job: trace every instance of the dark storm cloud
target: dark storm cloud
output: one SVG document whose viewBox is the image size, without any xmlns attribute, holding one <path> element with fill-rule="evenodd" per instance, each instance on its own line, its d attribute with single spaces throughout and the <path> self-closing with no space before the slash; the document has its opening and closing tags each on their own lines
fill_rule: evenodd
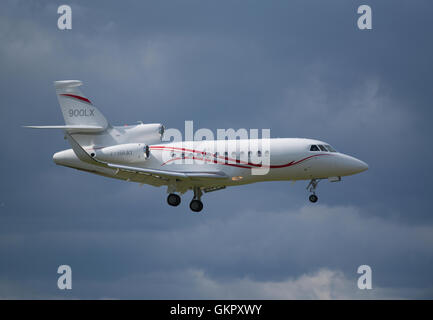
<svg viewBox="0 0 433 320">
<path fill-rule="evenodd" d="M 343 297 L 432 297 L 431 265 L 433 261 L 432 218 L 429 201 L 431 118 L 432 84 L 432 4 L 427 1 L 384 1 L 373 3 L 373 31 L 360 31 L 356 27 L 358 1 L 248 1 L 206 1 L 105 3 L 73 1 L 73 31 L 59 31 L 56 27 L 58 2 L 5 1 L 0 6 L 0 93 L 2 100 L 0 127 L 3 171 L 0 201 L 0 297 L 131 297 L 135 298 L 266 297 L 316 298 Z M 311 137 L 326 140 L 342 151 L 363 159 L 370 165 L 369 171 L 336 184 L 320 183 L 320 207 L 306 206 L 305 183 L 266 183 L 241 187 L 205 195 L 205 215 L 190 215 L 187 205 L 190 195 L 185 195 L 180 209 L 165 206 L 165 188 L 141 187 L 55 166 L 50 158 L 55 151 L 68 148 L 60 133 L 22 130 L 22 124 L 59 124 L 63 122 L 52 85 L 54 79 L 83 79 L 83 91 L 115 125 L 138 121 L 163 123 L 168 127 L 183 129 L 184 120 L 194 120 L 195 128 L 271 128 L 272 137 Z M 363 263 L 373 266 L 375 292 L 360 294 L 356 288 L 356 268 Z M 61 293 L 55 288 L 59 264 L 72 264 L 75 285 L 71 293 Z"/>
</svg>

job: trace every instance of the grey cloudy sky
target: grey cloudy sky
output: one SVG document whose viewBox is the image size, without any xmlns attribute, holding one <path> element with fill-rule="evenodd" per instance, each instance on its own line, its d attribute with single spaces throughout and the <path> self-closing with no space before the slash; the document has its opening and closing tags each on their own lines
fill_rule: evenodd
<svg viewBox="0 0 433 320">
<path fill-rule="evenodd" d="M 433 2 L 425 0 L 409 1 L 232 1 L 67 1 L 73 11 L 73 30 L 57 30 L 57 7 L 66 1 L 1 1 L 0 8 L 0 129 L 2 178 L 0 185 L 0 298 L 418 298 L 433 298 L 433 217 L 431 206 L 432 157 L 431 134 L 433 71 Z M 77 78 L 84 82 L 83 91 L 115 126 L 138 121 L 163 123 L 166 127 L 183 129 L 185 120 L 194 120 L 195 128 L 270 128 L 272 137 L 310 137 L 327 141 L 339 150 L 368 162 L 370 170 L 337 183 L 322 182 L 319 186 L 319 204 L 309 205 L 304 183 L 275 182 L 238 187 L 204 195 L 205 213 L 192 215 L 187 205 L 192 194 L 186 194 L 179 209 L 165 205 L 166 189 L 115 181 L 54 165 L 51 154 L 69 147 L 60 132 L 44 132 L 22 129 L 21 124 L 63 124 L 52 81 Z M 73 289 L 67 293 L 57 290 L 57 266 L 68 263 L 73 269 Z M 373 31 L 359 31 L 356 26 L 358 5 L 368 3 L 373 9 Z M 364 263 L 373 268 L 373 291 L 357 290 L 357 268 Z"/>
</svg>

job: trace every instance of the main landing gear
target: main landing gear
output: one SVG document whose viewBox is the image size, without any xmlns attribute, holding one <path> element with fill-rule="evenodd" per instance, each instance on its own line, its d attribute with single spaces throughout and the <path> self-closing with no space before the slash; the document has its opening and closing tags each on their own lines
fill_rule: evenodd
<svg viewBox="0 0 433 320">
<path fill-rule="evenodd" d="M 190 209 L 194 212 L 200 212 L 203 208 L 203 204 L 201 201 L 202 192 L 200 188 L 198 187 L 194 187 L 193 192 L 194 190 L 194 196 L 191 202 L 190 203 Z"/>
<path fill-rule="evenodd" d="M 306 189 L 309 190 L 310 193 L 312 193 L 309 197 L 309 201 L 313 203 L 316 203 L 318 200 L 318 198 L 315 193 L 316 188 L 320 180 L 314 179 L 312 179 L 308 185 Z"/>
<path fill-rule="evenodd" d="M 194 212 L 198 212 L 202 211 L 203 207 L 203 203 L 201 201 L 202 192 L 200 188 L 199 187 L 195 187 L 193 188 L 194 196 L 190 203 L 190 209 Z M 170 206 L 174 206 L 174 207 L 178 206 L 181 202 L 181 198 L 178 194 L 172 193 L 170 193 L 167 198 L 167 202 Z"/>
<path fill-rule="evenodd" d="M 179 195 L 172 193 L 168 195 L 167 199 L 167 203 L 171 206 L 178 206 L 181 202 L 181 197 Z"/>
</svg>

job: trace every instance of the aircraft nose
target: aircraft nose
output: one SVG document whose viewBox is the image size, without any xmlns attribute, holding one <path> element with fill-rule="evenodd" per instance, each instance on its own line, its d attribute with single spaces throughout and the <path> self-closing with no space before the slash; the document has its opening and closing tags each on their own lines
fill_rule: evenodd
<svg viewBox="0 0 433 320">
<path fill-rule="evenodd" d="M 355 162 L 354 160 L 353 167 L 355 172 L 358 173 L 365 171 L 369 168 L 368 164 L 363 161 L 362 161 L 358 159 L 354 158 Z"/>
<path fill-rule="evenodd" d="M 360 160 L 350 156 L 342 154 L 337 160 L 336 163 L 338 171 L 343 175 L 350 175 L 359 173 L 365 171 L 369 168 L 368 164 L 363 161 Z"/>
</svg>

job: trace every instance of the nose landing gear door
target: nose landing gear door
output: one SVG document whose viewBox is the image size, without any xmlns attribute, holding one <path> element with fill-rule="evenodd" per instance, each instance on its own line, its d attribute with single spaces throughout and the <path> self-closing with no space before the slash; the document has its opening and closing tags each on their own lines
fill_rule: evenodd
<svg viewBox="0 0 433 320">
<path fill-rule="evenodd" d="M 313 177 L 312 168 L 311 164 L 307 164 L 309 165 L 304 165 L 303 171 L 310 177 Z"/>
</svg>

